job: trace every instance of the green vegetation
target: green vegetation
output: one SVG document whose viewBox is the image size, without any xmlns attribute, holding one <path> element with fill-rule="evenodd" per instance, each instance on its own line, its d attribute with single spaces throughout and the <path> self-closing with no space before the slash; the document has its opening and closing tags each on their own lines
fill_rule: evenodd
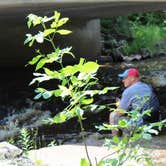
<svg viewBox="0 0 166 166">
<path fill-rule="evenodd" d="M 28 17 L 28 27 L 34 27 L 38 25 L 42 25 L 42 31 L 34 35 L 30 34 L 26 34 L 27 38 L 24 43 L 29 45 L 31 47 L 35 42 L 39 43 L 43 43 L 44 41 L 49 42 L 53 50 L 52 52 L 45 55 L 39 50 L 35 51 L 37 55 L 28 63 L 31 65 L 35 65 L 35 73 L 33 73 L 35 77 L 31 82 L 30 85 L 37 82 L 39 86 L 41 82 L 52 80 L 56 80 L 58 85 L 55 85 L 55 89 L 46 89 L 42 87 L 38 87 L 35 91 L 37 94 L 34 99 L 42 98 L 47 99 L 55 97 L 61 97 L 63 101 L 68 101 L 69 105 L 52 119 L 48 119 L 46 122 L 51 124 L 56 123 L 61 123 L 74 117 L 77 117 L 80 125 L 82 135 L 85 145 L 85 149 L 87 153 L 87 157 L 90 163 L 91 163 L 88 152 L 85 138 L 84 133 L 84 129 L 82 121 L 84 119 L 83 114 L 89 109 L 93 111 L 99 106 L 93 104 L 93 96 L 97 94 L 105 94 L 109 90 L 117 89 L 114 87 L 105 88 L 102 90 L 95 90 L 91 88 L 97 85 L 97 78 L 95 77 L 99 66 L 96 62 L 91 62 L 93 61 L 86 62 L 85 59 L 81 58 L 78 64 L 74 65 L 63 66 L 63 56 L 70 56 L 74 57 L 71 51 L 72 47 L 69 47 L 61 49 L 55 46 L 54 41 L 55 36 L 59 34 L 62 35 L 67 35 L 71 33 L 71 31 L 61 28 L 68 20 L 68 18 L 60 18 L 60 13 L 55 12 L 53 16 L 49 18 L 45 16 L 43 17 L 39 17 L 31 13 Z M 47 64 L 52 64 L 53 69 L 49 69 Z"/>
<path fill-rule="evenodd" d="M 40 43 L 47 42 L 51 45 L 52 51 L 51 53 L 42 53 L 42 50 L 36 50 L 36 54 L 33 59 L 29 63 L 30 65 L 34 65 L 35 67 L 34 79 L 31 81 L 30 85 L 37 83 L 37 89 L 35 90 L 36 94 L 35 99 L 39 99 L 41 98 L 48 99 L 58 97 L 62 99 L 62 101 L 69 103 L 63 110 L 55 116 L 45 121 L 45 123 L 53 124 L 54 123 L 62 123 L 74 117 L 77 118 L 80 125 L 82 138 L 84 142 L 87 159 L 83 158 L 80 162 L 81 166 L 92 166 L 92 162 L 90 158 L 90 154 L 88 152 L 88 148 L 86 144 L 86 137 L 84 131 L 83 121 L 86 117 L 85 118 L 85 114 L 87 110 L 93 112 L 103 107 L 94 104 L 94 96 L 104 94 L 111 90 L 118 88 L 116 87 L 106 87 L 100 90 L 95 89 L 96 85 L 98 84 L 98 80 L 96 76 L 98 70 L 100 66 L 95 62 L 91 61 L 87 62 L 82 58 L 80 58 L 79 63 L 74 65 L 69 65 L 65 66 L 63 63 L 63 56 L 70 56 L 74 58 L 72 51 L 72 47 L 62 48 L 57 47 L 54 43 L 56 35 L 67 35 L 72 32 L 61 27 L 68 22 L 68 18 L 60 18 L 60 13 L 55 11 L 53 16 L 49 17 L 42 17 L 32 14 L 28 16 L 28 28 L 39 26 L 42 28 L 36 35 L 28 34 L 24 44 L 28 44 L 31 48 L 35 42 Z M 130 160 L 134 160 L 138 163 L 141 159 L 145 159 L 150 166 L 151 164 L 150 159 L 147 154 L 138 153 L 139 147 L 138 145 L 134 146 L 133 142 L 134 143 L 140 139 L 151 139 L 151 133 L 158 134 L 157 130 L 152 129 L 155 126 L 159 126 L 161 130 L 164 121 L 148 125 L 150 126 L 145 125 L 140 127 L 136 126 L 130 132 L 129 136 L 125 136 L 121 139 L 117 137 L 113 137 L 111 140 L 107 140 L 105 144 L 114 151 L 114 152 L 104 157 L 99 161 L 96 161 L 96 166 L 121 166 Z M 112 125 L 106 124 L 96 127 L 100 130 L 106 130 L 122 128 L 127 128 L 132 125 L 132 121 L 121 120 L 118 125 Z M 130 117 L 136 121 L 146 114 L 149 115 L 150 111 L 148 110 L 142 114 L 138 114 L 138 112 L 132 112 L 128 113 Z M 47 82 L 51 80 L 55 80 L 56 84 L 54 89 L 47 89 L 43 87 L 43 82 Z M 110 111 L 116 111 L 116 109 L 110 108 Z M 25 136 L 26 138 L 23 137 L 22 140 L 26 140 L 27 136 Z M 130 150 L 128 151 L 128 147 Z"/>
<path fill-rule="evenodd" d="M 31 136 L 27 129 L 25 128 L 23 128 L 20 132 L 19 141 L 18 142 L 20 146 L 26 155 L 27 154 L 29 153 L 27 152 L 33 148 L 33 142 L 34 142 L 31 138 Z"/>
<path fill-rule="evenodd" d="M 134 14 L 127 16 L 121 16 L 114 18 L 106 19 L 102 19 L 101 22 L 101 31 L 104 35 L 105 45 L 106 49 L 105 52 L 110 52 L 110 53 L 114 52 L 115 47 L 116 48 L 120 49 L 123 54 L 124 55 L 128 55 L 140 53 L 140 54 L 144 54 L 145 52 L 151 56 L 155 55 L 156 54 L 164 53 L 166 49 L 165 42 L 166 44 L 166 27 L 165 29 L 166 21 L 166 13 L 165 11 L 162 11 L 158 12 L 152 12 L 146 13 Z"/>
<path fill-rule="evenodd" d="M 166 44 L 165 46 L 166 38 L 166 31 L 163 29 L 156 25 L 142 26 L 144 25 L 136 25 L 132 27 L 132 33 L 133 41 L 131 42 L 126 43 L 123 48 L 123 51 L 125 55 L 129 55 L 133 53 L 138 53 L 142 51 L 143 53 L 143 49 L 146 49 L 148 51 L 150 55 L 157 54 L 157 53 L 164 52 L 165 49 L 166 51 Z"/>
</svg>

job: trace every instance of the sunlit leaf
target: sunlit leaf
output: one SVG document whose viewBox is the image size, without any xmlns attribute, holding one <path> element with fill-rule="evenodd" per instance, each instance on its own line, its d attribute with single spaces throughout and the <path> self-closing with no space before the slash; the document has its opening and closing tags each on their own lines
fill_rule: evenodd
<svg viewBox="0 0 166 166">
<path fill-rule="evenodd" d="M 72 33 L 72 31 L 63 29 L 55 31 L 61 35 L 67 35 L 71 33 Z"/>
<path fill-rule="evenodd" d="M 59 27 L 65 24 L 69 19 L 70 18 L 63 18 L 59 20 L 57 24 L 57 27 Z"/>
<path fill-rule="evenodd" d="M 118 160 L 116 159 L 111 159 L 110 164 L 110 166 L 118 166 Z"/>
<path fill-rule="evenodd" d="M 112 141 L 117 144 L 121 141 L 120 140 L 119 137 L 115 136 L 113 136 Z"/>
<path fill-rule="evenodd" d="M 54 123 L 62 123 L 66 121 L 66 117 L 61 111 L 61 113 L 55 116 L 54 115 L 53 122 Z"/>
<path fill-rule="evenodd" d="M 141 137 L 141 135 L 137 133 L 133 133 L 135 134 L 131 137 L 131 141 L 135 142 L 137 140 Z"/>
<path fill-rule="evenodd" d="M 59 19 L 61 14 L 59 14 L 61 13 L 56 11 L 54 13 L 54 17 L 56 23 Z"/>
<path fill-rule="evenodd" d="M 90 166 L 89 160 L 88 162 L 87 159 L 83 158 L 81 158 L 81 159 L 80 166 Z"/>
<path fill-rule="evenodd" d="M 93 101 L 93 98 L 89 98 L 91 99 L 85 99 L 81 100 L 81 103 L 87 105 L 93 103 L 94 99 Z"/>
<path fill-rule="evenodd" d="M 53 91 L 54 96 L 58 97 L 61 96 L 62 90 L 58 89 Z"/>
<path fill-rule="evenodd" d="M 50 76 L 53 76 L 54 74 L 54 72 L 47 68 L 44 68 L 45 73 Z"/>
<path fill-rule="evenodd" d="M 99 92 L 99 94 L 106 94 L 108 91 L 112 91 L 119 88 L 117 87 L 105 87 L 104 89 Z"/>
<path fill-rule="evenodd" d="M 44 58 L 42 59 L 38 62 L 35 70 L 37 71 L 38 70 L 44 66 L 47 60 L 48 59 Z"/>
<path fill-rule="evenodd" d="M 93 73 L 97 71 L 99 67 L 99 65 L 97 63 L 93 62 L 88 62 L 84 64 L 80 69 L 81 72 L 89 73 Z"/>
<path fill-rule="evenodd" d="M 44 30 L 44 37 L 45 37 L 55 32 L 55 29 L 48 29 Z"/>
<path fill-rule="evenodd" d="M 32 59 L 32 60 L 28 62 L 30 65 L 34 65 L 36 62 L 37 64 L 37 62 L 42 56 L 43 55 L 38 55 L 36 56 Z"/>
<path fill-rule="evenodd" d="M 121 128 L 125 128 L 127 125 L 127 121 L 124 119 L 123 119 L 119 121 L 118 124 Z"/>
<path fill-rule="evenodd" d="M 104 161 L 102 160 L 96 165 L 99 166 L 104 166 Z"/>
<path fill-rule="evenodd" d="M 62 91 L 61 96 L 62 97 L 69 96 L 71 93 L 71 89 L 68 88 L 64 86 L 60 85 L 58 86 L 61 91 Z"/>
<path fill-rule="evenodd" d="M 145 158 L 146 164 L 148 166 L 153 166 L 153 164 L 150 158 Z"/>
<path fill-rule="evenodd" d="M 67 66 L 63 68 L 62 69 L 61 71 L 65 77 L 68 76 L 73 75 L 78 71 L 77 68 L 76 68 L 73 66 Z"/>
<path fill-rule="evenodd" d="M 36 94 L 37 93 L 41 92 L 45 92 L 47 90 L 43 88 L 38 87 L 40 88 L 35 89 Z"/>
</svg>

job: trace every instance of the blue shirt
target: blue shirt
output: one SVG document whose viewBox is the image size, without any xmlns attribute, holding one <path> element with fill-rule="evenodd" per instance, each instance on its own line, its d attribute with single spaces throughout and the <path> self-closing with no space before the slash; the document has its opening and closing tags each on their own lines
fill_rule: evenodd
<svg viewBox="0 0 166 166">
<path fill-rule="evenodd" d="M 137 82 L 132 85 L 126 88 L 122 94 L 122 97 L 119 106 L 119 108 L 126 109 L 124 110 L 130 111 L 128 110 L 135 111 L 139 111 L 137 112 L 142 113 L 142 111 L 144 111 L 148 109 L 151 109 L 151 111 L 158 111 L 159 103 L 159 102 L 155 94 L 152 89 L 149 85 L 142 82 Z M 139 124 L 143 123 L 143 119 L 142 117 L 139 121 Z"/>
</svg>

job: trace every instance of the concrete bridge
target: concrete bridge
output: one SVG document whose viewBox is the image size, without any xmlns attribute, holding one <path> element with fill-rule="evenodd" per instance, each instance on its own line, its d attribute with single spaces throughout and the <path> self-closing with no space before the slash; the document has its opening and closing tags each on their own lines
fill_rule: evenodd
<svg viewBox="0 0 166 166">
<path fill-rule="evenodd" d="M 77 56 L 96 58 L 100 55 L 100 18 L 110 17 L 120 15 L 126 15 L 131 13 L 162 10 L 166 10 L 166 0 L 160 0 L 157 1 L 153 0 L 149 0 L 145 1 L 141 0 L 137 1 L 133 0 L 124 1 L 126 0 L 0 0 L 0 24 L 1 22 L 0 31 L 0 51 L 1 49 L 0 58 L 0 67 L 6 66 L 21 66 L 25 65 L 29 58 L 34 55 L 33 49 L 23 45 L 26 33 L 30 33 L 26 26 L 26 16 L 31 13 L 44 16 L 45 15 L 51 15 L 55 9 L 56 10 L 60 11 L 63 16 L 70 17 L 70 22 L 68 26 L 73 32 L 73 34 L 65 39 L 65 43 L 63 43 L 64 46 L 68 46 L 72 45 L 74 51 Z"/>
</svg>

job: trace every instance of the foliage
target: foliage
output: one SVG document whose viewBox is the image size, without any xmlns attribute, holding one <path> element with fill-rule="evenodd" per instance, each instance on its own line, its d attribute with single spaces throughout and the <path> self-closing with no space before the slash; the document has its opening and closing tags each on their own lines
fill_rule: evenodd
<svg viewBox="0 0 166 166">
<path fill-rule="evenodd" d="M 18 142 L 20 147 L 21 147 L 25 154 L 28 154 L 28 151 L 32 149 L 33 149 L 33 140 L 31 139 L 31 135 L 30 134 L 26 128 L 22 128 L 20 132 L 20 134 Z"/>
<path fill-rule="evenodd" d="M 146 49 L 150 54 L 151 55 L 161 52 L 163 49 L 163 53 L 166 48 L 165 44 L 166 40 L 165 30 L 160 28 L 159 26 L 155 25 L 150 25 L 148 26 L 138 25 L 137 24 L 132 27 L 132 35 L 134 39 L 132 42 L 128 42 L 123 48 L 123 52 L 127 55 L 134 53 L 137 53 L 142 51 L 140 50 Z"/>
<path fill-rule="evenodd" d="M 166 12 L 164 11 L 159 11 L 157 12 L 138 13 L 125 16 L 121 16 L 110 18 L 102 19 L 101 22 L 101 31 L 104 35 L 103 36 L 103 53 L 108 55 L 108 51 L 111 55 L 115 53 L 114 49 L 120 49 L 121 52 L 125 55 L 129 55 L 139 53 L 145 53 L 151 55 L 151 56 L 157 53 L 157 54 L 165 52 L 165 44 L 166 40 L 165 29 L 166 22 L 165 20 L 166 16 Z"/>
<path fill-rule="evenodd" d="M 139 23 L 137 24 L 147 26 L 152 25 L 156 25 L 160 27 L 164 27 L 165 25 L 164 21 L 165 21 L 166 16 L 166 12 L 164 11 L 155 11 L 157 12 L 153 12 L 139 13 L 133 14 L 129 16 L 129 18 L 130 22 L 135 23 Z"/>
<path fill-rule="evenodd" d="M 62 48 L 55 46 L 54 42 L 56 35 L 67 35 L 71 33 L 71 30 L 62 29 L 61 26 L 65 24 L 68 20 L 68 18 L 60 18 L 60 13 L 55 11 L 53 16 L 48 18 L 47 16 L 42 17 L 31 14 L 28 17 L 28 28 L 35 27 L 41 24 L 42 30 L 34 35 L 28 33 L 24 44 L 27 44 L 31 47 L 35 42 L 39 43 L 43 43 L 45 41 L 50 43 L 52 47 L 53 51 L 47 54 L 43 54 L 41 50 L 37 50 L 34 58 L 30 62 L 29 60 L 29 65 L 35 65 L 35 73 L 32 74 L 36 77 L 31 81 L 30 85 L 37 83 L 39 85 L 45 81 L 56 80 L 58 85 L 53 89 L 46 89 L 42 87 L 38 87 L 35 91 L 37 94 L 34 99 L 42 98 L 47 99 L 56 97 L 60 97 L 64 101 L 68 101 L 69 105 L 67 107 L 54 117 L 44 121 L 51 124 L 56 123 L 62 123 L 74 117 L 77 117 L 80 124 L 82 136 L 85 144 L 85 148 L 89 162 L 91 163 L 87 150 L 85 137 L 83 132 L 84 128 L 82 122 L 84 114 L 89 108 L 92 111 L 97 109 L 98 106 L 93 104 L 94 98 L 92 98 L 96 95 L 104 94 L 111 90 L 117 89 L 114 87 L 107 87 L 101 90 L 95 90 L 94 87 L 97 83 L 97 78 L 95 77 L 99 66 L 96 62 L 91 61 L 87 62 L 82 58 L 80 58 L 79 63 L 72 66 L 70 65 L 64 66 L 62 60 L 64 56 L 71 55 L 74 59 L 74 55 L 71 51 L 72 47 Z M 50 69 L 48 64 L 52 64 L 52 67 Z"/>
<path fill-rule="evenodd" d="M 104 124 L 99 126 L 95 126 L 100 130 L 104 130 L 121 129 L 128 133 L 125 134 L 121 137 L 114 136 L 110 139 L 106 139 L 105 142 L 104 146 L 107 146 L 110 153 L 105 156 L 104 156 L 98 161 L 96 161 L 96 166 L 118 166 L 129 165 L 133 165 L 133 163 L 138 163 L 136 164 L 144 163 L 148 166 L 153 166 L 151 159 L 152 156 L 143 151 L 143 148 L 140 146 L 139 141 L 144 139 L 149 141 L 152 139 L 152 135 L 157 135 L 163 126 L 166 122 L 166 120 L 163 120 L 163 121 L 140 126 L 136 125 L 136 121 L 138 120 L 146 114 L 150 116 L 149 112 L 151 111 L 149 110 L 148 110 L 143 113 L 139 115 L 137 111 L 133 112 L 126 112 L 130 118 L 130 120 L 126 120 L 124 119 L 120 120 L 118 124 L 116 125 Z M 90 166 L 90 164 L 86 159 L 82 159 L 81 162 L 81 166 Z"/>
<path fill-rule="evenodd" d="M 120 129 L 124 131 L 125 134 L 120 138 L 116 136 L 114 136 L 110 139 L 106 139 L 105 144 L 110 150 L 112 150 L 110 154 L 106 156 L 105 156 L 99 161 L 100 165 L 101 166 L 122 166 L 128 164 L 128 165 L 132 165 L 133 160 L 137 163 L 143 162 L 144 161 L 148 166 L 152 166 L 151 157 L 150 155 L 145 153 L 146 152 L 141 152 L 141 148 L 139 144 L 139 141 L 144 139 L 149 141 L 152 139 L 152 135 L 158 135 L 159 132 L 162 128 L 166 122 L 166 120 L 165 120 L 158 122 L 139 125 L 144 117 L 151 116 L 151 110 L 149 109 L 142 111 L 142 113 L 139 111 L 143 106 L 146 102 L 148 100 L 148 96 L 141 98 L 139 96 L 137 97 L 141 99 L 141 102 L 135 107 L 135 111 L 130 111 L 130 112 L 123 110 L 123 113 L 127 115 L 127 118 L 122 118 L 116 125 L 108 124 L 104 124 L 99 126 L 95 126 L 100 130 L 112 130 L 112 129 L 116 130 Z M 113 110 L 117 112 L 117 109 Z"/>
</svg>

